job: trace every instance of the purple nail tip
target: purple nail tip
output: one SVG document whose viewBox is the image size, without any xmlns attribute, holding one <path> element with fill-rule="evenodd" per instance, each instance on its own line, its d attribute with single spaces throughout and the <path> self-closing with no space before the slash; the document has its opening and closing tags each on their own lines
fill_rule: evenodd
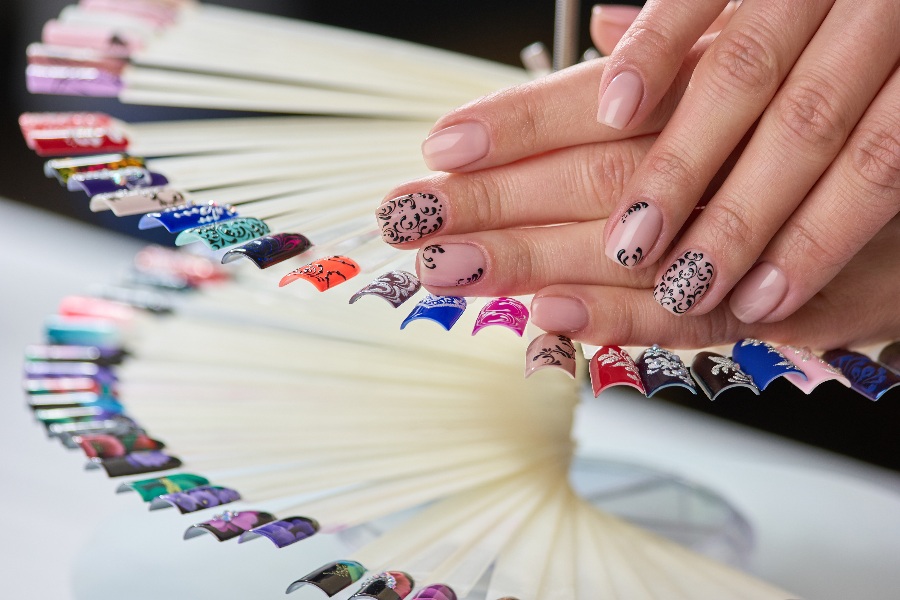
<svg viewBox="0 0 900 600">
<path fill-rule="evenodd" d="M 181 514 L 186 514 L 209 508 L 223 505 L 240 500 L 242 496 L 234 489 L 218 486 L 201 486 L 191 489 L 174 493 L 164 494 L 151 501 L 150 510 L 172 507 L 177 508 Z"/>
<path fill-rule="evenodd" d="M 879 399 L 890 390 L 900 386 L 900 376 L 896 372 L 860 353 L 841 349 L 826 352 L 822 357 L 825 361 L 841 370 L 850 382 L 853 389 L 867 398 L 874 401 Z"/>
<path fill-rule="evenodd" d="M 26 85 L 29 92 L 35 94 L 67 95 L 99 97 L 117 97 L 125 86 L 119 77 L 113 74 L 93 69 L 82 69 L 67 67 L 68 71 L 50 71 L 43 69 L 36 69 L 39 65 L 32 65 L 27 68 L 26 77 Z"/>
<path fill-rule="evenodd" d="M 521 337 L 528 322 L 529 314 L 528 310 L 523 303 L 511 298 L 501 297 L 490 301 L 481 310 L 476 320 L 472 335 L 476 334 L 483 328 L 494 325 L 498 325 L 508 328 Z"/>
<path fill-rule="evenodd" d="M 249 530 L 275 520 L 274 516 L 269 513 L 257 511 L 243 511 L 239 512 L 225 511 L 221 514 L 216 515 L 210 520 L 191 526 L 185 531 L 184 539 L 190 539 L 209 532 L 219 541 L 225 541 L 239 537 L 243 533 Z"/>
<path fill-rule="evenodd" d="M 242 534 L 238 543 L 246 542 L 261 536 L 271 540 L 279 549 L 314 536 L 319 530 L 319 525 L 315 520 L 304 517 L 290 517 L 285 519 L 270 522 Z"/>
<path fill-rule="evenodd" d="M 457 596 L 453 589 L 446 585 L 442 584 L 434 584 L 426 587 L 417 592 L 410 600 L 457 600 Z"/>
<path fill-rule="evenodd" d="M 230 205 L 220 206 L 214 203 L 194 205 L 182 205 L 168 208 L 164 210 L 143 215 L 139 220 L 138 228 L 144 230 L 162 226 L 170 233 L 177 233 L 191 228 L 237 218 L 240 214 Z"/>
<path fill-rule="evenodd" d="M 67 185 L 70 190 L 82 190 L 91 197 L 103 194 L 108 194 L 124 190 L 133 190 L 164 186 L 169 183 L 168 179 L 163 175 L 140 168 L 133 167 L 109 172 L 107 177 L 74 177 L 70 179 Z"/>
<path fill-rule="evenodd" d="M 313 245 L 309 239 L 301 234 L 289 233 L 280 233 L 274 235 L 266 236 L 252 240 L 239 247 L 228 251 L 222 258 L 222 264 L 230 263 L 244 256 L 254 263 L 259 269 L 264 269 L 299 255 L 310 249 Z"/>
</svg>

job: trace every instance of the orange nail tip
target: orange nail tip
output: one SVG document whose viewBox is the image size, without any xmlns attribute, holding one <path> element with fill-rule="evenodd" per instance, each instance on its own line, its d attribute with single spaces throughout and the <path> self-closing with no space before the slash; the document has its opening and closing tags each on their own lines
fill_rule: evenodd
<svg viewBox="0 0 900 600">
<path fill-rule="evenodd" d="M 285 275 L 279 282 L 279 287 L 283 287 L 298 279 L 306 279 L 321 292 L 325 291 L 335 286 L 345 282 L 359 274 L 360 268 L 358 264 L 350 258 L 342 256 L 331 256 L 312 262 Z"/>
</svg>

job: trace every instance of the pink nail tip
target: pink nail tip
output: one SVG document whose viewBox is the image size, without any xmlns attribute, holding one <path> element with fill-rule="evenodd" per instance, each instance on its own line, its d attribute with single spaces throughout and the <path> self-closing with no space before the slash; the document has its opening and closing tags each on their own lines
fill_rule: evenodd
<svg viewBox="0 0 900 600">
<path fill-rule="evenodd" d="M 624 350 L 617 346 L 601 346 L 594 355 L 589 362 L 589 371 L 593 391 L 595 398 L 604 390 L 611 386 L 621 385 L 632 387 L 642 393 L 646 394 L 637 366 L 631 356 Z"/>
<path fill-rule="evenodd" d="M 551 333 L 547 333 L 539 336 L 530 342 L 526 352 L 525 379 L 538 371 L 548 368 L 553 368 L 563 371 L 573 378 L 576 374 L 576 351 L 572 340 L 565 336 Z"/>
<path fill-rule="evenodd" d="M 799 348 L 789 345 L 783 345 L 777 349 L 795 364 L 794 365 L 804 373 L 805 377 L 795 373 L 788 373 L 784 377 L 807 395 L 821 384 L 827 381 L 836 381 L 848 388 L 852 385 L 840 370 L 826 362 L 816 355 L 807 347 Z"/>
<path fill-rule="evenodd" d="M 526 307 L 519 301 L 511 298 L 501 297 L 490 301 L 482 308 L 476 320 L 472 335 L 476 334 L 483 328 L 494 325 L 498 325 L 508 328 L 521 337 L 523 334 L 529 318 L 529 313 Z"/>
</svg>

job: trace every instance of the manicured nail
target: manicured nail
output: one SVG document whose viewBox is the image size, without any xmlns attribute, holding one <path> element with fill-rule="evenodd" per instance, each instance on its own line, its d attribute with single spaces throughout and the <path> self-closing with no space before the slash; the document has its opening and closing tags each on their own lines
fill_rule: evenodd
<svg viewBox="0 0 900 600">
<path fill-rule="evenodd" d="M 715 400 L 722 392 L 735 387 L 743 387 L 758 395 L 759 391 L 750 376 L 742 370 L 740 365 L 731 359 L 711 352 L 700 352 L 695 356 L 690 369 L 692 376 L 710 400 Z"/>
<path fill-rule="evenodd" d="M 452 296 L 437 296 L 429 294 L 419 302 L 401 324 L 400 329 L 404 329 L 410 322 L 423 319 L 432 321 L 441 325 L 445 330 L 449 331 L 462 315 L 468 305 L 464 298 Z"/>
<path fill-rule="evenodd" d="M 158 477 L 124 483 L 117 488 L 116 493 L 122 493 L 132 491 L 136 491 L 144 502 L 149 502 L 154 498 L 164 494 L 184 491 L 211 484 L 207 478 L 195 474 L 185 473 L 180 473 L 162 477 Z"/>
<path fill-rule="evenodd" d="M 432 133 L 422 144 L 422 152 L 424 160 L 428 168 L 434 171 L 445 171 L 458 168 L 466 165 L 484 157 L 488 153 L 490 146 L 490 138 L 486 127 L 480 123 L 472 121 L 450 126 Z"/>
<path fill-rule="evenodd" d="M 662 227 L 662 214 L 655 206 L 644 201 L 640 201 L 630 206 L 611 232 L 606 248 L 606 256 L 626 267 L 633 267 L 640 263 L 659 237 Z"/>
<path fill-rule="evenodd" d="M 186 540 L 208 533 L 212 534 L 219 542 L 231 540 L 249 530 L 275 520 L 274 516 L 270 513 L 257 511 L 243 511 L 239 512 L 225 511 L 221 514 L 215 515 L 212 519 L 189 527 L 182 538 Z"/>
<path fill-rule="evenodd" d="M 523 334 L 528 321 L 529 313 L 526 307 L 520 301 L 510 298 L 503 297 L 489 301 L 481 310 L 476 320 L 472 335 L 474 335 L 484 328 L 493 325 L 498 325 L 508 328 L 521 337 Z"/>
<path fill-rule="evenodd" d="M 248 241 L 269 234 L 271 229 L 261 220 L 251 217 L 243 217 L 188 229 L 179 233 L 175 240 L 175 245 L 180 246 L 201 240 L 210 250 L 217 250 Z"/>
<path fill-rule="evenodd" d="M 92 459 L 92 462 L 97 463 L 104 469 L 109 477 L 131 476 L 141 474 L 176 469 L 182 465 L 181 460 L 159 451 L 147 451 L 145 452 L 135 452 L 124 456 L 107 459 Z"/>
<path fill-rule="evenodd" d="M 565 336 L 551 333 L 545 333 L 535 338 L 529 345 L 526 352 L 525 378 L 529 377 L 536 372 L 551 367 L 562 370 L 574 378 L 576 373 L 576 351 L 571 339 Z"/>
<path fill-rule="evenodd" d="M 483 278 L 486 266 L 484 254 L 477 246 L 467 244 L 426 245 L 419 253 L 419 277 L 422 284 L 440 287 L 451 287 L 468 285 L 475 283 Z"/>
<path fill-rule="evenodd" d="M 351 259 L 343 256 L 332 256 L 311 263 L 288 273 L 279 282 L 280 288 L 298 279 L 303 279 L 309 282 L 321 292 L 323 292 L 356 276 L 360 271 L 359 265 Z"/>
<path fill-rule="evenodd" d="M 761 390 L 765 390 L 768 385 L 777 378 L 790 374 L 805 376 L 802 370 L 798 369 L 791 360 L 784 356 L 779 350 L 767 343 L 751 338 L 747 338 L 736 343 L 732 350 L 733 359 L 739 363 L 743 371 L 751 376 L 756 386 Z"/>
<path fill-rule="evenodd" d="M 534 298 L 531 303 L 532 321 L 535 325 L 548 332 L 577 332 L 587 326 L 589 318 L 585 305 L 578 299 L 565 297 L 543 296 L 545 297 Z"/>
<path fill-rule="evenodd" d="M 624 350 L 617 346 L 601 346 L 589 361 L 589 371 L 594 397 L 598 396 L 602 391 L 612 386 L 622 385 L 632 387 L 645 395 L 645 390 L 638 369 L 630 355 Z"/>
<path fill-rule="evenodd" d="M 592 7 L 591 19 L 598 19 L 617 24 L 629 25 L 633 23 L 640 11 L 640 7 L 621 5 L 597 4 Z"/>
<path fill-rule="evenodd" d="M 873 401 L 880 399 L 889 390 L 900 385 L 900 375 L 883 365 L 871 360 L 870 358 L 863 354 L 842 349 L 827 351 L 822 358 L 830 364 L 840 370 L 850 382 L 852 389 Z"/>
<path fill-rule="evenodd" d="M 306 585 L 312 585 L 318 588 L 328 596 L 332 597 L 361 579 L 367 569 L 361 564 L 354 561 L 343 560 L 329 563 L 304 576 L 290 584 L 285 593 L 290 593 Z"/>
<path fill-rule="evenodd" d="M 732 312 L 741 321 L 748 324 L 757 322 L 772 312 L 781 302 L 787 293 L 788 285 L 787 277 L 777 266 L 765 262 L 759 264 L 750 271 L 733 290 L 729 303 Z"/>
<path fill-rule="evenodd" d="M 410 600 L 457 600 L 457 596 L 453 589 L 446 585 L 442 584 L 432 584 L 418 591 Z"/>
<path fill-rule="evenodd" d="M 421 284 L 416 276 L 406 271 L 396 270 L 382 275 L 372 282 L 357 292 L 349 299 L 351 305 L 365 295 L 373 295 L 383 298 L 396 309 L 419 291 Z"/>
<path fill-rule="evenodd" d="M 840 370 L 824 361 L 816 355 L 807 347 L 802 348 L 786 345 L 778 348 L 781 353 L 788 357 L 795 366 L 802 371 L 803 375 L 796 373 L 786 373 L 785 378 L 806 394 L 810 394 L 817 387 L 824 382 L 834 380 L 847 387 L 851 386 L 850 381 L 844 376 Z"/>
<path fill-rule="evenodd" d="M 657 284 L 654 290 L 654 297 L 660 305 L 677 315 L 683 314 L 690 310 L 710 287 L 715 271 L 712 263 L 705 259 L 704 253 L 692 250 L 688 250 L 668 268 Z"/>
<path fill-rule="evenodd" d="M 637 110 L 643 95 L 643 82 L 636 73 L 626 71 L 615 76 L 607 87 L 600 100 L 597 116 L 598 121 L 613 128 L 621 130 L 629 123 Z"/>
<path fill-rule="evenodd" d="M 686 366 L 678 355 L 657 345 L 653 345 L 642 353 L 636 362 L 646 394 L 649 398 L 662 389 L 675 386 L 687 389 L 693 394 L 697 393 L 695 384 Z"/>
<path fill-rule="evenodd" d="M 270 540 L 279 548 L 283 548 L 287 546 L 309 538 L 316 534 L 319 530 L 319 523 L 313 519 L 302 517 L 288 517 L 288 518 L 267 523 L 242 534 L 239 539 L 239 544 L 260 537 L 264 537 Z"/>
<path fill-rule="evenodd" d="M 168 208 L 162 211 L 145 214 L 141 217 L 138 223 L 138 229 L 145 230 L 161 226 L 171 233 L 179 233 L 185 230 L 239 217 L 237 210 L 228 205 L 220 206 L 213 202 L 195 205 L 181 205 Z"/>
<path fill-rule="evenodd" d="M 895 342 L 882 349 L 877 360 L 881 363 L 886 365 L 899 373 L 900 373 L 900 342 Z"/>
<path fill-rule="evenodd" d="M 412 577 L 406 573 L 399 571 L 387 571 L 377 575 L 365 582 L 361 587 L 351 598 L 375 598 L 381 600 L 402 600 L 408 596 L 415 585 Z M 390 589 L 393 593 L 385 592 Z"/>
<path fill-rule="evenodd" d="M 385 201 L 376 211 L 376 218 L 382 230 L 382 239 L 389 244 L 397 244 L 419 240 L 438 231 L 444 225 L 444 203 L 433 194 L 415 193 Z"/>
<path fill-rule="evenodd" d="M 149 505 L 149 510 L 157 510 L 172 507 L 177 508 L 182 515 L 235 502 L 242 498 L 236 490 L 219 486 L 201 486 L 190 490 L 160 495 L 152 500 Z"/>
<path fill-rule="evenodd" d="M 222 258 L 222 265 L 244 257 L 248 259 L 261 269 L 267 268 L 299 255 L 310 249 L 313 245 L 307 237 L 300 234 L 290 233 L 281 233 L 273 235 L 266 236 L 252 240 L 239 247 L 228 251 Z"/>
</svg>

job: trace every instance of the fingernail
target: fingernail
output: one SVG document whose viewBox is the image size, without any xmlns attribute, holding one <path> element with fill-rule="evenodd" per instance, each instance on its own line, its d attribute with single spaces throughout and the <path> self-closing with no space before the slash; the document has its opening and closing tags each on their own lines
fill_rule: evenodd
<svg viewBox="0 0 900 600">
<path fill-rule="evenodd" d="M 243 257 L 248 259 L 261 269 L 267 268 L 299 255 L 310 249 L 313 245 L 308 238 L 300 234 L 288 233 L 280 233 L 274 235 L 257 238 L 237 248 L 228 251 L 222 258 L 222 264 L 226 264 Z"/>
<path fill-rule="evenodd" d="M 446 585 L 442 584 L 433 584 L 435 585 L 430 585 L 418 591 L 410 600 L 457 600 L 457 596 L 453 589 Z"/>
<path fill-rule="evenodd" d="M 851 383 L 851 388 L 869 399 L 874 401 L 879 399 L 889 390 L 900 385 L 900 375 L 860 353 L 842 349 L 827 351 L 822 358 L 827 362 L 841 371 Z"/>
<path fill-rule="evenodd" d="M 154 498 L 164 494 L 184 491 L 211 484 L 207 478 L 195 474 L 185 473 L 180 473 L 162 477 L 158 477 L 124 483 L 117 488 L 116 493 L 122 493 L 132 491 L 136 491 L 144 502 L 149 502 Z"/>
<path fill-rule="evenodd" d="M 404 329 L 411 322 L 422 319 L 430 320 L 439 324 L 448 332 L 462 315 L 468 305 L 464 298 L 452 296 L 437 296 L 429 294 L 419 302 L 401 324 L 400 329 Z"/>
<path fill-rule="evenodd" d="M 498 325 L 508 328 L 521 337 L 523 334 L 529 318 L 529 313 L 526 307 L 519 301 L 511 298 L 501 297 L 490 301 L 482 308 L 476 320 L 472 335 L 474 335 L 484 328 L 493 325 Z"/>
<path fill-rule="evenodd" d="M 270 522 L 241 534 L 239 544 L 260 537 L 265 537 L 274 543 L 279 549 L 314 536 L 319 530 L 319 523 L 313 519 L 302 517 L 289 517 L 285 519 Z"/>
<path fill-rule="evenodd" d="M 768 385 L 777 378 L 791 373 L 804 377 L 803 371 L 798 368 L 776 348 L 764 342 L 751 338 L 747 338 L 736 343 L 732 350 L 733 359 L 741 365 L 742 370 L 751 376 L 756 386 L 761 390 L 765 390 Z"/>
<path fill-rule="evenodd" d="M 215 515 L 212 519 L 189 527 L 185 532 L 183 539 L 190 539 L 209 532 L 220 542 L 234 539 L 246 531 L 275 520 L 274 516 L 270 513 L 257 511 L 243 511 L 239 512 L 225 511 L 221 514 Z"/>
<path fill-rule="evenodd" d="M 437 131 L 428 136 L 422 145 L 422 152 L 424 160 L 428 168 L 434 171 L 445 171 L 461 167 L 482 158 L 488 153 L 490 145 L 490 138 L 486 127 L 479 122 L 472 121 L 457 124 Z"/>
<path fill-rule="evenodd" d="M 635 19 L 640 12 L 640 8 L 636 7 L 621 5 L 614 5 L 598 4 L 592 7 L 592 19 L 600 19 L 612 23 L 624 25 L 630 25 Z"/>
<path fill-rule="evenodd" d="M 290 593 L 306 585 L 313 585 L 330 597 L 335 595 L 361 579 L 366 570 L 364 566 L 358 562 L 345 560 L 329 563 L 319 568 L 295 581 L 287 588 L 286 593 Z"/>
<path fill-rule="evenodd" d="M 550 332 L 574 332 L 583 329 L 588 323 L 589 317 L 585 306 L 579 299 L 564 297 L 545 296 L 533 299 L 531 304 L 532 322 L 540 328 Z"/>
<path fill-rule="evenodd" d="M 787 373 L 785 378 L 806 394 L 810 394 L 817 387 L 824 382 L 834 380 L 847 387 L 851 386 L 850 381 L 842 374 L 840 370 L 824 361 L 816 355 L 807 347 L 802 348 L 786 345 L 778 348 L 786 356 L 803 372 L 802 376 L 796 373 Z"/>
<path fill-rule="evenodd" d="M 619 130 L 623 129 L 631 120 L 637 110 L 643 95 L 643 83 L 637 74 L 626 71 L 615 76 L 607 87 L 600 100 L 597 116 L 599 122 Z"/>
<path fill-rule="evenodd" d="M 535 338 L 529 345 L 526 352 L 525 379 L 538 371 L 551 367 L 564 371 L 574 379 L 576 372 L 576 365 L 575 348 L 570 338 L 558 334 L 546 333 Z"/>
<path fill-rule="evenodd" d="M 331 256 L 311 263 L 288 273 L 279 282 L 280 288 L 298 279 L 303 279 L 309 282 L 321 292 L 323 292 L 356 276 L 360 271 L 359 265 L 351 259 L 343 256 Z"/>
<path fill-rule="evenodd" d="M 785 275 L 777 266 L 764 262 L 753 268 L 734 289 L 729 301 L 729 305 L 734 315 L 741 321 L 745 323 L 754 323 L 770 314 L 781 302 L 787 293 L 788 281 Z"/>
<path fill-rule="evenodd" d="M 175 240 L 175 246 L 181 246 L 201 240 L 210 250 L 217 250 L 248 241 L 269 234 L 271 229 L 261 220 L 251 217 L 244 217 L 188 229 L 179 233 Z"/>
<path fill-rule="evenodd" d="M 236 490 L 219 486 L 202 486 L 185 491 L 163 494 L 150 501 L 149 510 L 157 510 L 172 507 L 177 508 L 181 514 L 187 514 L 198 511 L 235 502 L 242 498 Z"/>
<path fill-rule="evenodd" d="M 183 464 L 178 458 L 170 456 L 160 451 L 147 451 L 145 452 L 135 452 L 124 456 L 107 459 L 92 459 L 93 462 L 99 464 L 106 472 L 109 477 L 129 476 L 179 468 Z"/>
<path fill-rule="evenodd" d="M 636 362 L 646 394 L 649 398 L 662 389 L 674 386 L 686 388 L 694 394 L 697 393 L 695 384 L 686 366 L 678 355 L 657 345 L 653 345 L 642 353 Z"/>
<path fill-rule="evenodd" d="M 654 290 L 654 297 L 660 305 L 677 315 L 684 314 L 690 310 L 709 288 L 715 272 L 712 263 L 706 260 L 703 252 L 688 250 L 671 265 L 660 279 Z"/>
<path fill-rule="evenodd" d="M 440 287 L 451 287 L 469 285 L 481 280 L 485 273 L 486 263 L 483 252 L 473 244 L 453 244 L 433 245 L 425 246 L 419 253 L 419 278 L 422 284 Z"/>
<path fill-rule="evenodd" d="M 639 264 L 650 250 L 659 237 L 662 227 L 662 214 L 655 206 L 643 201 L 635 203 L 629 207 L 611 232 L 606 248 L 606 256 L 626 267 L 633 267 Z"/>
<path fill-rule="evenodd" d="M 421 285 L 416 275 L 400 270 L 395 270 L 381 276 L 357 292 L 349 299 L 351 305 L 365 295 L 375 295 L 384 299 L 396 309 L 419 291 Z"/>
<path fill-rule="evenodd" d="M 617 346 L 601 346 L 589 361 L 589 371 L 594 397 L 598 396 L 602 391 L 612 386 L 623 385 L 634 388 L 645 395 L 645 390 L 637 367 L 630 355 L 624 350 Z"/>
<path fill-rule="evenodd" d="M 406 573 L 399 571 L 387 571 L 377 575 L 363 584 L 361 588 L 350 598 L 357 598 L 366 597 L 380 599 L 402 600 L 408 596 L 414 587 L 414 581 L 412 577 Z M 391 589 L 393 593 L 384 593 Z"/>
<path fill-rule="evenodd" d="M 744 387 L 758 396 L 759 392 L 751 377 L 742 370 L 740 365 L 731 359 L 711 352 L 700 352 L 695 356 L 690 369 L 692 376 L 710 400 L 715 400 L 722 392 L 735 387 Z"/>
<path fill-rule="evenodd" d="M 376 218 L 382 230 L 382 239 L 389 244 L 397 244 L 419 240 L 438 231 L 444 225 L 444 205 L 442 201 L 432 194 L 414 193 L 386 201 L 379 206 L 376 212 Z"/>
<path fill-rule="evenodd" d="M 170 233 L 179 233 L 184 230 L 236 218 L 239 216 L 237 210 L 230 206 L 220 206 L 213 202 L 204 204 L 175 206 L 161 211 L 144 214 L 139 220 L 138 229 L 144 230 L 162 226 Z"/>
</svg>

